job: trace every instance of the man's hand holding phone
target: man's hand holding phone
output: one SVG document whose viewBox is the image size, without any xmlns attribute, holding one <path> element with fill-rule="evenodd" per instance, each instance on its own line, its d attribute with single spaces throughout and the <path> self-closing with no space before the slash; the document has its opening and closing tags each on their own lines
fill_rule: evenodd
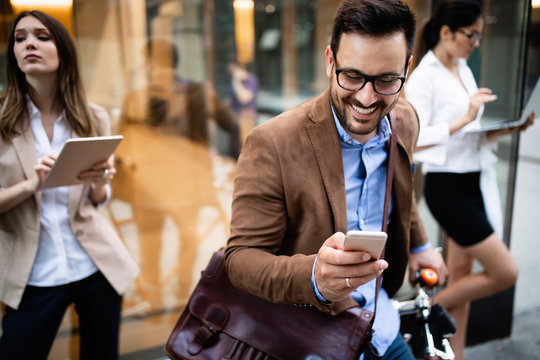
<svg viewBox="0 0 540 360">
<path fill-rule="evenodd" d="M 376 278 L 388 267 L 388 263 L 384 260 L 374 260 L 368 251 L 359 251 L 345 250 L 346 235 L 339 231 L 328 238 L 319 250 L 317 262 L 315 265 L 315 279 L 317 288 L 324 298 L 329 301 L 338 301 L 345 298 L 358 287 Z"/>
</svg>

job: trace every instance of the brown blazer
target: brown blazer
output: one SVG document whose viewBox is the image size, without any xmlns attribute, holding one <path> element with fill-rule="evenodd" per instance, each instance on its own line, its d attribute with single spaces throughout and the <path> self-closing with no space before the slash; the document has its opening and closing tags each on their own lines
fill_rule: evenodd
<svg viewBox="0 0 540 360">
<path fill-rule="evenodd" d="M 76 185 L 69 188 L 69 205 L 70 222 L 73 233 L 98 268 L 108 280 L 118 293 L 122 294 L 137 276 L 139 268 L 130 255 L 115 230 L 90 201 L 87 201 L 89 185 Z M 37 193 L 10 210 L 0 214 L 0 301 L 17 310 L 33 266 L 38 247 L 40 224 L 41 194 Z M 0 138 L 0 186 L 5 189 L 34 175 L 34 167 L 38 161 L 34 146 L 31 126 L 19 126 L 20 135 L 15 137 L 11 144 Z M 91 104 L 90 109 L 95 115 L 98 122 L 98 135 L 110 135 L 109 120 L 106 110 Z M 25 119 L 21 119 L 20 124 L 28 123 L 28 118 L 25 114 Z M 73 132 L 73 137 L 79 137 Z"/>
<path fill-rule="evenodd" d="M 346 202 L 342 156 L 336 127 L 331 113 L 329 93 L 327 89 L 323 94 L 296 107 L 255 128 L 247 139 L 240 156 L 235 181 L 232 209 L 231 232 L 226 252 L 229 275 L 235 286 L 273 302 L 311 304 L 323 311 L 338 313 L 356 304 L 352 298 L 328 305 L 320 303 L 313 292 L 311 281 L 311 271 L 314 259 L 323 242 L 334 233 L 347 231 Z M 419 124 L 413 108 L 401 98 L 394 108 L 398 130 L 393 196 L 394 206 L 388 231 L 389 235 L 386 254 L 389 267 L 385 270 L 383 286 L 392 297 L 402 283 L 408 260 L 409 249 L 425 244 L 428 240 L 418 214 L 413 192 L 412 153 L 418 136 Z"/>
</svg>

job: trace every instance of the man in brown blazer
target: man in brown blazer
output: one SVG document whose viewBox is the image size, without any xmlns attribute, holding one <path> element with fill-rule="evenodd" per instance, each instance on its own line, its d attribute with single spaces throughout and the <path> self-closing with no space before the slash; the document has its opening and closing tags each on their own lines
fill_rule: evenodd
<svg viewBox="0 0 540 360">
<path fill-rule="evenodd" d="M 373 346 L 386 359 L 413 358 L 399 334 L 399 318 L 390 300 L 402 283 L 408 262 L 412 273 L 421 267 L 430 266 L 439 272 L 441 283 L 445 281 L 446 269 L 441 256 L 430 247 L 418 213 L 414 196 L 412 154 L 419 131 L 418 119 L 412 107 L 399 97 L 410 62 L 415 30 L 414 16 L 400 0 L 346 0 L 340 4 L 335 17 L 331 43 L 326 50 L 326 72 L 330 81 L 329 88 L 317 97 L 282 114 L 254 129 L 248 137 L 239 159 L 232 208 L 231 232 L 226 253 L 229 276 L 235 286 L 273 302 L 309 304 L 323 311 L 335 314 L 360 304 L 373 312 L 375 278 L 384 273 L 383 288 L 380 292 L 374 326 Z M 343 251 L 344 233 L 350 230 L 380 230 L 387 172 L 387 143 L 390 136 L 397 136 L 397 148 L 385 259 L 369 261 L 366 253 L 357 251 Z M 396 116 L 395 126 L 391 128 L 387 115 L 392 109 Z"/>
</svg>

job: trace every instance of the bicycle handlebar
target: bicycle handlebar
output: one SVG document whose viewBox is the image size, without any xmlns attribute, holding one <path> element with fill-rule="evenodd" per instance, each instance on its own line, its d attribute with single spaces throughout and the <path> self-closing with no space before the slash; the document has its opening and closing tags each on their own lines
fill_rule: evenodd
<svg viewBox="0 0 540 360">
<path fill-rule="evenodd" d="M 416 274 L 416 282 L 420 284 L 421 286 L 430 288 L 437 284 L 438 280 L 438 275 L 436 271 L 430 268 L 424 268 L 419 270 Z"/>
</svg>

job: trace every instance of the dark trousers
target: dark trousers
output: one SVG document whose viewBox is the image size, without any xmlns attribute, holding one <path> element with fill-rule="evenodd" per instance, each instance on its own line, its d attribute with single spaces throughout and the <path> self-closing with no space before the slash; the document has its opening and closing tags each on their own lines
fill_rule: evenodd
<svg viewBox="0 0 540 360">
<path fill-rule="evenodd" d="M 364 353 L 364 360 L 416 360 L 410 349 L 403 339 L 401 334 L 399 332 L 398 335 L 382 357 L 378 356 L 374 356 L 369 350 Z"/>
<path fill-rule="evenodd" d="M 6 306 L 2 322 L 3 333 L 0 342 L 0 359 L 19 359 L 46 360 L 66 309 L 73 303 L 79 318 L 80 348 L 80 359 L 105 360 L 118 358 L 118 346 L 120 317 L 122 298 L 112 287 L 102 274 L 98 272 L 82 280 L 65 285 L 52 287 L 43 287 L 27 286 L 18 310 Z"/>
</svg>

